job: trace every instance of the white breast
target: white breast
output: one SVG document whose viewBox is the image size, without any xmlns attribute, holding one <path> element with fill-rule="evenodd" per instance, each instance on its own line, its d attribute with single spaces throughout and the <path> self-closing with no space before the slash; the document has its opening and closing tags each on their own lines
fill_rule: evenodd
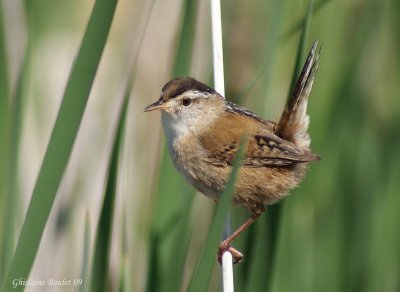
<svg viewBox="0 0 400 292">
<path fill-rule="evenodd" d="M 174 164 L 178 170 L 192 186 L 202 193 L 209 197 L 216 199 L 218 198 L 218 193 L 211 188 L 204 185 L 197 175 L 207 167 L 201 165 L 205 163 L 202 158 L 206 155 L 205 151 L 199 143 L 196 137 L 200 128 L 194 123 L 187 122 L 182 123 L 178 119 L 174 119 L 169 113 L 162 113 L 162 122 L 164 131 L 166 138 L 169 151 Z M 206 174 L 202 173 L 203 177 Z M 192 122 L 196 119 L 195 117 Z"/>
</svg>

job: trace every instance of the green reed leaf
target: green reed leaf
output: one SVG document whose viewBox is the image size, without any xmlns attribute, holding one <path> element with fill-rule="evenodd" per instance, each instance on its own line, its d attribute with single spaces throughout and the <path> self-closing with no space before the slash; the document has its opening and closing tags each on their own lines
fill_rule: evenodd
<svg viewBox="0 0 400 292">
<path fill-rule="evenodd" d="M 12 288 L 12 280 L 18 278 L 27 278 L 30 272 L 39 247 L 40 241 L 60 183 L 71 153 L 96 72 L 106 41 L 116 6 L 117 1 L 97 0 L 95 4 L 79 51 L 75 62 L 72 68 L 60 108 L 40 170 L 20 235 L 17 247 L 1 291 L 22 291 L 24 287 Z"/>
<path fill-rule="evenodd" d="M 242 138 L 239 150 L 236 156 L 233 164 L 232 171 L 230 175 L 224 191 L 220 199 L 210 228 L 208 237 L 192 277 L 188 291 L 207 291 L 213 268 L 215 264 L 219 244 L 228 212 L 230 208 L 235 188 L 235 184 L 244 155 L 246 146 L 245 138 Z"/>
</svg>

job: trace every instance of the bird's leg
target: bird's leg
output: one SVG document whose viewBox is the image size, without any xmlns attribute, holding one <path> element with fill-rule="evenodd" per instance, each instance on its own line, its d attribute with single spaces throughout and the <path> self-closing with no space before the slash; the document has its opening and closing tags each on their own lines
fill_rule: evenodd
<svg viewBox="0 0 400 292">
<path fill-rule="evenodd" d="M 238 228 L 228 237 L 224 240 L 220 242 L 219 246 L 218 259 L 221 264 L 222 258 L 222 256 L 225 251 L 227 251 L 231 252 L 233 258 L 233 262 L 234 264 L 239 262 L 243 260 L 243 254 L 234 248 L 230 246 L 230 243 L 242 232 L 255 222 L 265 210 L 263 206 L 262 211 L 254 212 L 252 212 L 252 216 L 248 219 Z"/>
</svg>

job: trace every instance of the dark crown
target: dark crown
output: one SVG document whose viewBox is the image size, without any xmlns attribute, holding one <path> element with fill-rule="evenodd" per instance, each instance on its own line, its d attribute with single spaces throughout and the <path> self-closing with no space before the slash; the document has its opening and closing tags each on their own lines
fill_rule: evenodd
<svg viewBox="0 0 400 292">
<path fill-rule="evenodd" d="M 161 98 L 165 101 L 175 98 L 180 95 L 189 90 L 202 92 L 206 93 L 215 94 L 216 92 L 215 90 L 204 84 L 191 77 L 180 77 L 170 81 L 163 86 L 161 93 Z"/>
</svg>

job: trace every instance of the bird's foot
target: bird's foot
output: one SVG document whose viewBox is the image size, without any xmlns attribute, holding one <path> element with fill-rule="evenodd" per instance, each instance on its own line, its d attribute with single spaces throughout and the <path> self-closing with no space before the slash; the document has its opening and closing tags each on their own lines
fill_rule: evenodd
<svg viewBox="0 0 400 292">
<path fill-rule="evenodd" d="M 224 240 L 219 244 L 218 259 L 219 263 L 222 264 L 222 257 L 225 251 L 227 251 L 231 253 L 232 255 L 233 264 L 235 264 L 241 262 L 244 258 L 243 254 L 236 249 L 231 246 L 230 247 L 230 242 L 226 240 Z"/>
</svg>

